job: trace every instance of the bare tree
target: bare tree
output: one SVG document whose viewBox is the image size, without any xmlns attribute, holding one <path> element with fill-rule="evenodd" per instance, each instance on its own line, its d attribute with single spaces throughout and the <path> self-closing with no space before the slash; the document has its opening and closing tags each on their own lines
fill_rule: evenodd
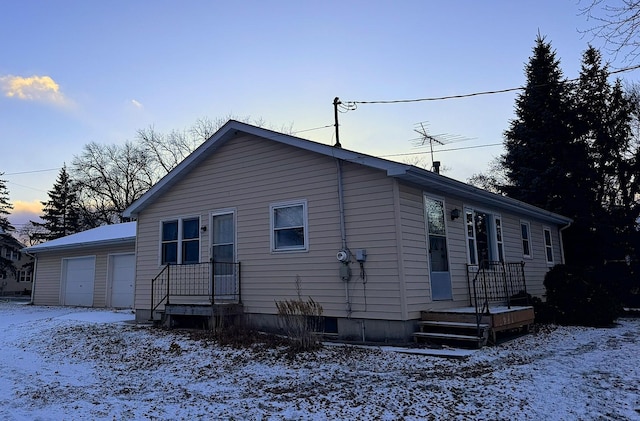
<svg viewBox="0 0 640 421">
<path fill-rule="evenodd" d="M 16 234 L 19 241 L 27 246 L 33 246 L 43 242 L 45 234 L 49 231 L 41 224 L 36 224 L 32 221 L 30 221 L 17 230 Z"/>
<path fill-rule="evenodd" d="M 502 194 L 501 187 L 507 184 L 507 179 L 505 173 L 505 169 L 500 158 L 501 157 L 495 157 L 488 163 L 489 169 L 485 172 L 473 174 L 467 181 L 468 184 L 472 185 L 497 194 Z"/>
<path fill-rule="evenodd" d="M 232 119 L 255 125 L 261 127 L 265 125 L 263 119 L 252 119 L 249 117 L 239 117 L 229 114 L 229 115 L 212 120 L 206 117 L 197 119 L 193 126 L 188 129 L 179 131 L 175 130 L 168 133 L 163 133 L 158 131 L 152 126 L 137 131 L 136 139 L 149 156 L 153 159 L 159 171 L 164 175 L 176 167 L 179 163 L 196 149 L 209 138 L 228 121 Z"/>
<path fill-rule="evenodd" d="M 82 153 L 73 159 L 71 170 L 72 175 L 79 187 L 79 197 L 83 207 L 81 217 L 86 227 L 96 226 L 111 223 L 122 222 L 121 213 L 132 203 L 144 194 L 159 178 L 160 172 L 156 169 L 156 164 L 146 153 L 145 149 L 131 142 L 127 142 L 122 145 L 103 145 L 93 142 L 86 145 Z"/>
<path fill-rule="evenodd" d="M 604 48 L 615 55 L 623 54 L 626 61 L 634 61 L 640 54 L 640 1 L 636 0 L 620 0 L 616 1 L 606 0 L 581 0 L 586 6 L 581 9 L 581 14 L 596 23 L 584 33 L 591 33 L 594 37 L 601 38 L 604 42 Z"/>
</svg>

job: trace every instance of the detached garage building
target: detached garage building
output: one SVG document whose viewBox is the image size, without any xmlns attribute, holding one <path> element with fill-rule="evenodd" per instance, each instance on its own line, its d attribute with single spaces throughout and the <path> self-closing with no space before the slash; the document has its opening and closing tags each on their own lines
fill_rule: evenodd
<svg viewBox="0 0 640 421">
<path fill-rule="evenodd" d="M 56 305 L 96 307 L 133 308 L 134 295 L 136 222 L 125 223 L 103 226 L 23 249 L 23 251 L 35 257 L 35 263 L 32 293 L 32 302 L 37 305 Z"/>
</svg>

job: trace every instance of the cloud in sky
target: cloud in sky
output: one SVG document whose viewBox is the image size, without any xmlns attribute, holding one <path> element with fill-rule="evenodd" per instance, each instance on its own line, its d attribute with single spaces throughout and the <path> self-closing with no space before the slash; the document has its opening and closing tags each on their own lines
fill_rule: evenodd
<svg viewBox="0 0 640 421">
<path fill-rule="evenodd" d="M 58 84 L 49 76 L 35 76 L 27 77 L 8 75 L 6 76 L 0 76 L 0 89 L 6 97 L 29 101 L 37 101 L 63 105 L 69 102 L 62 93 Z"/>
<path fill-rule="evenodd" d="M 17 200 L 12 202 L 13 208 L 8 218 L 12 224 L 25 224 L 32 220 L 39 221 L 39 217 L 42 213 L 43 206 L 40 201 L 25 201 Z"/>
</svg>

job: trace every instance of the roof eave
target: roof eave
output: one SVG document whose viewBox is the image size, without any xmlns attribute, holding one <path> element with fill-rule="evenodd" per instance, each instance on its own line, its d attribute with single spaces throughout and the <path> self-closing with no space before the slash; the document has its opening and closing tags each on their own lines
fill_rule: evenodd
<svg viewBox="0 0 640 421">
<path fill-rule="evenodd" d="M 41 247 L 35 246 L 23 248 L 22 251 L 31 254 L 37 254 L 43 252 L 55 251 L 72 249 L 82 247 L 91 247 L 113 245 L 117 245 L 127 243 L 131 243 L 135 244 L 136 238 L 135 236 L 131 237 L 128 237 L 116 239 L 103 240 L 97 241 L 91 241 L 68 244 L 48 246 L 46 247 Z"/>
<path fill-rule="evenodd" d="M 458 196 L 464 199 L 481 202 L 496 208 L 511 211 L 515 213 L 541 219 L 553 223 L 564 225 L 572 223 L 572 219 L 543 209 L 515 199 L 493 193 L 447 177 L 414 167 L 402 174 L 394 175 L 398 179 L 422 186 L 442 193 L 448 195 Z"/>
</svg>

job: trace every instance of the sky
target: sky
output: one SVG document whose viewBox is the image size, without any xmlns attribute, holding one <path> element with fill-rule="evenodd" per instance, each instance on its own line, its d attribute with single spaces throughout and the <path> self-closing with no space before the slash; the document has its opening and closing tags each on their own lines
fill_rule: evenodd
<svg viewBox="0 0 640 421">
<path fill-rule="evenodd" d="M 289 127 L 301 137 L 327 144 L 334 144 L 333 98 L 338 96 L 342 102 L 419 99 L 515 88 L 525 84 L 524 70 L 538 32 L 551 42 L 567 78 L 578 77 L 581 55 L 590 42 L 600 48 L 602 42 L 580 33 L 594 25 L 581 14 L 579 0 L 512 1 L 506 0 L 444 2 L 440 1 L 233 1 L 47 1 L 21 0 L 0 3 L 0 167 L 14 208 L 10 220 L 18 227 L 41 213 L 41 201 L 46 200 L 62 165 L 69 164 L 88 142 L 118 144 L 135 139 L 137 130 L 152 127 L 161 132 L 186 129 L 202 118 L 216 119 L 230 115 L 264 120 L 269 128 Z M 416 128 L 425 121 L 427 132 L 450 143 L 435 148 L 435 159 L 442 161 L 447 176 L 463 181 L 487 168 L 488 161 L 502 153 L 503 133 L 512 118 L 517 91 L 469 98 L 392 104 L 361 104 L 354 110 L 339 114 L 340 140 L 344 148 L 404 162 L 432 165 L 427 147 L 415 147 Z M 631 82 L 640 76 L 640 70 L 622 75 Z M 614 67 L 625 66 L 606 54 Z"/>
</svg>

